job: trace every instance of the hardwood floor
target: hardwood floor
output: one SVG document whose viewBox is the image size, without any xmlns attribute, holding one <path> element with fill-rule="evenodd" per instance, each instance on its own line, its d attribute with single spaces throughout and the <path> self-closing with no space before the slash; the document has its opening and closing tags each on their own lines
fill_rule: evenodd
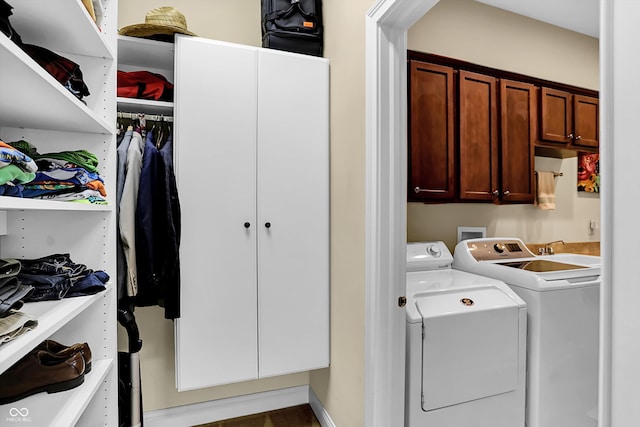
<svg viewBox="0 0 640 427">
<path fill-rule="evenodd" d="M 199 425 L 193 427 L 321 427 L 310 406 L 307 404 L 297 406 L 236 418 Z"/>
</svg>

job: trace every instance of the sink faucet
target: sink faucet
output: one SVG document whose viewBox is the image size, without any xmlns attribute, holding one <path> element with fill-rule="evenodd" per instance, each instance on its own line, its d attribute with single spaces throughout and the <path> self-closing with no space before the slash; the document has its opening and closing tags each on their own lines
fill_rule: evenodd
<svg viewBox="0 0 640 427">
<path fill-rule="evenodd" d="M 549 255 L 553 255 L 554 254 L 554 250 L 552 246 L 552 245 L 556 243 L 560 243 L 565 244 L 564 240 L 557 240 L 550 242 L 546 243 L 543 247 L 539 248 L 539 254 L 541 255 L 545 255 L 545 254 Z"/>
</svg>

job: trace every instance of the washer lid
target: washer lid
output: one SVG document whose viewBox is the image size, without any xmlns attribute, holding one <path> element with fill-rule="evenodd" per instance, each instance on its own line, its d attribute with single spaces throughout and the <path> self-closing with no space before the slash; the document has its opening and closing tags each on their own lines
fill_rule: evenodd
<svg viewBox="0 0 640 427">
<path fill-rule="evenodd" d="M 518 387 L 520 359 L 524 358 L 524 351 L 520 351 L 520 311 L 517 304 L 498 288 L 483 288 L 425 295 L 418 303 L 423 317 L 423 349 L 422 372 L 423 410 L 428 411 L 499 394 L 514 390 Z"/>
<path fill-rule="evenodd" d="M 494 310 L 498 308 L 519 307 L 519 303 L 497 287 L 487 286 L 487 287 L 463 289 L 462 290 L 435 292 L 422 295 L 416 297 L 416 306 L 423 319 L 426 319 L 450 315 L 463 314 L 467 314 L 473 312 L 489 310 Z"/>
</svg>

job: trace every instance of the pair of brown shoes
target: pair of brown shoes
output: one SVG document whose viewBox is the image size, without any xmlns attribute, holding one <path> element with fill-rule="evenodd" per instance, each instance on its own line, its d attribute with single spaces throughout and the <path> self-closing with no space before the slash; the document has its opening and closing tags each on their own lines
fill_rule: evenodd
<svg viewBox="0 0 640 427">
<path fill-rule="evenodd" d="M 10 403 L 34 394 L 42 392 L 53 393 L 68 390 L 81 385 L 84 381 L 84 376 L 91 361 L 90 349 L 86 343 L 78 344 L 68 347 L 51 340 L 46 340 L 15 364 L 0 375 L 0 404 Z"/>
</svg>

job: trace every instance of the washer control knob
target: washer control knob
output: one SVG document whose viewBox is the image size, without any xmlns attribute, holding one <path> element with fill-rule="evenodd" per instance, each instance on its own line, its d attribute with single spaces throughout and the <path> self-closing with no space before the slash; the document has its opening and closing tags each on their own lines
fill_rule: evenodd
<svg viewBox="0 0 640 427">
<path fill-rule="evenodd" d="M 436 258 L 439 258 L 441 255 L 441 249 L 438 247 L 434 245 L 431 245 L 427 247 L 427 252 L 432 256 Z"/>
<path fill-rule="evenodd" d="M 493 247 L 496 252 L 499 253 L 503 253 L 505 249 L 505 245 L 501 243 L 495 243 Z"/>
</svg>

